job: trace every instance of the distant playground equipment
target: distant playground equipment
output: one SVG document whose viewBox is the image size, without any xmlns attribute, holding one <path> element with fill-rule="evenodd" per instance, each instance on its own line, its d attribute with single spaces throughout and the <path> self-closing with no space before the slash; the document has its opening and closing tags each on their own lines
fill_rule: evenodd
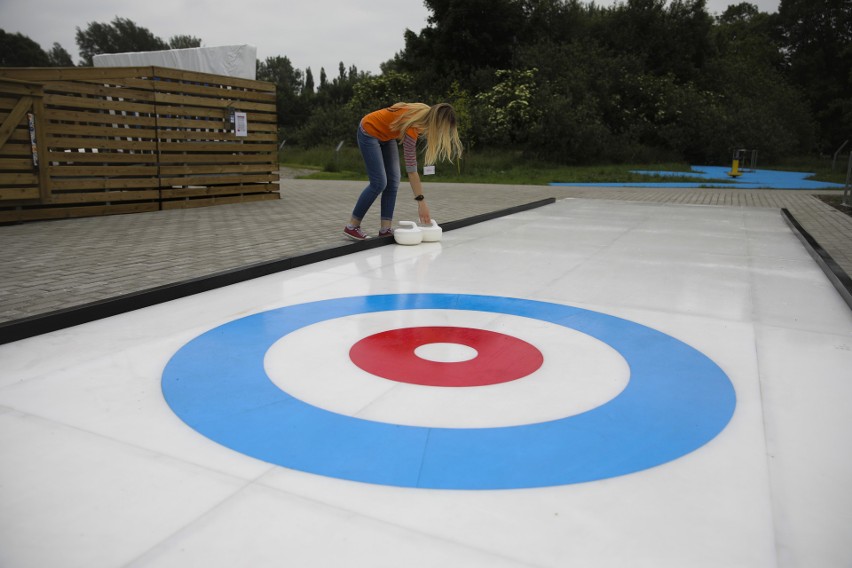
<svg viewBox="0 0 852 568">
<path fill-rule="evenodd" d="M 816 190 L 831 189 L 844 190 L 844 204 L 852 206 L 852 153 L 850 153 L 845 184 L 813 179 L 815 174 L 811 172 L 799 172 L 783 170 L 757 169 L 758 149 L 739 148 L 733 151 L 731 167 L 723 165 L 691 165 L 690 171 L 630 170 L 631 173 L 658 178 L 674 177 L 682 178 L 676 181 L 662 181 L 655 179 L 644 181 L 618 182 L 551 182 L 551 186 L 590 187 L 598 187 L 681 188 L 769 189 L 802 190 Z"/>
<path fill-rule="evenodd" d="M 731 170 L 727 172 L 730 177 L 739 177 L 745 172 L 752 172 L 756 170 L 758 152 L 756 149 L 752 150 L 742 149 L 737 149 L 733 151 L 732 165 Z"/>
<path fill-rule="evenodd" d="M 593 187 L 624 187 L 663 188 L 667 187 L 678 188 L 715 188 L 738 189 L 777 189 L 800 190 L 844 189 L 844 184 L 814 180 L 812 172 L 800 172 L 777 170 L 756 169 L 738 177 L 729 177 L 730 166 L 691 165 L 690 171 L 631 170 L 632 173 L 660 178 L 673 177 L 695 179 L 691 182 L 682 180 L 669 182 L 656 180 L 629 182 L 598 182 L 594 183 L 572 182 L 550 182 L 554 186 Z M 741 173 L 748 170 L 738 169 Z M 852 200 L 852 191 L 850 191 L 850 200 Z M 849 180 L 852 182 L 852 173 Z"/>
</svg>

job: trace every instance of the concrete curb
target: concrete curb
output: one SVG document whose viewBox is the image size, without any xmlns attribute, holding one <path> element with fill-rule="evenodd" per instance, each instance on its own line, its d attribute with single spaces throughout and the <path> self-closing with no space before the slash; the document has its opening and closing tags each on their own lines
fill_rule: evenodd
<svg viewBox="0 0 852 568">
<path fill-rule="evenodd" d="M 783 207 L 781 211 L 785 220 L 826 275 L 848 306 L 852 309 L 852 280 L 830 255 L 801 225 L 787 209 Z"/>
</svg>

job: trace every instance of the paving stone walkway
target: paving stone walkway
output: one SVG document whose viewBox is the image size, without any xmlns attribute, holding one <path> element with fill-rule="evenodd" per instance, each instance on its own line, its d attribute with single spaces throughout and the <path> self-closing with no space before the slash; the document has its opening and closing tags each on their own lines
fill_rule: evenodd
<svg viewBox="0 0 852 568">
<path fill-rule="evenodd" d="M 348 242 L 340 233 L 364 182 L 287 179 L 286 174 L 281 181 L 281 200 L 158 212 L 0 226 L 0 323 L 27 318 L 256 264 L 336 247 Z M 426 183 L 425 190 L 432 214 L 439 224 L 493 212 L 552 197 L 637 201 L 722 206 L 788 209 L 798 222 L 826 250 L 847 275 L 852 274 L 852 219 L 814 197 L 821 191 L 772 190 L 569 187 Z M 409 186 L 402 182 L 395 218 L 416 220 L 416 204 L 409 196 Z M 364 221 L 363 228 L 374 234 L 378 229 L 378 206 L 373 207 Z"/>
</svg>

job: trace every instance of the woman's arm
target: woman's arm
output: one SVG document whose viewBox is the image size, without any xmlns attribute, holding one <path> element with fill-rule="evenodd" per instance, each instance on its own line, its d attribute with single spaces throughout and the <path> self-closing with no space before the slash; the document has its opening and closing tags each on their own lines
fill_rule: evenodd
<svg viewBox="0 0 852 568">
<path fill-rule="evenodd" d="M 414 197 L 420 196 L 424 195 L 421 181 L 418 172 L 407 172 L 408 179 L 411 186 Z M 426 199 L 422 199 L 418 201 L 418 213 L 421 224 L 430 224 L 431 222 L 430 212 L 425 200 Z"/>
</svg>

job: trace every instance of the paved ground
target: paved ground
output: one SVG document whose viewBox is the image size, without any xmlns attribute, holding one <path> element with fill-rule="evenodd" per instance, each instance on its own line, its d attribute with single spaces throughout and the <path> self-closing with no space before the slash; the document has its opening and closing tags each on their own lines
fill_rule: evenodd
<svg viewBox="0 0 852 568">
<path fill-rule="evenodd" d="M 250 265 L 335 247 L 347 242 L 340 232 L 364 183 L 288 179 L 285 171 L 281 181 L 281 199 L 276 201 L 115 216 L 0 226 L 0 267 L 0 324 Z M 820 191 L 718 189 L 659 189 L 427 183 L 425 189 L 433 216 L 440 224 L 549 198 L 573 198 L 787 209 L 848 274 L 852 274 L 852 219 L 815 198 Z M 416 219 L 416 206 L 403 182 L 395 219 Z M 378 209 L 375 205 L 362 225 L 373 234 L 378 230 Z"/>
</svg>

